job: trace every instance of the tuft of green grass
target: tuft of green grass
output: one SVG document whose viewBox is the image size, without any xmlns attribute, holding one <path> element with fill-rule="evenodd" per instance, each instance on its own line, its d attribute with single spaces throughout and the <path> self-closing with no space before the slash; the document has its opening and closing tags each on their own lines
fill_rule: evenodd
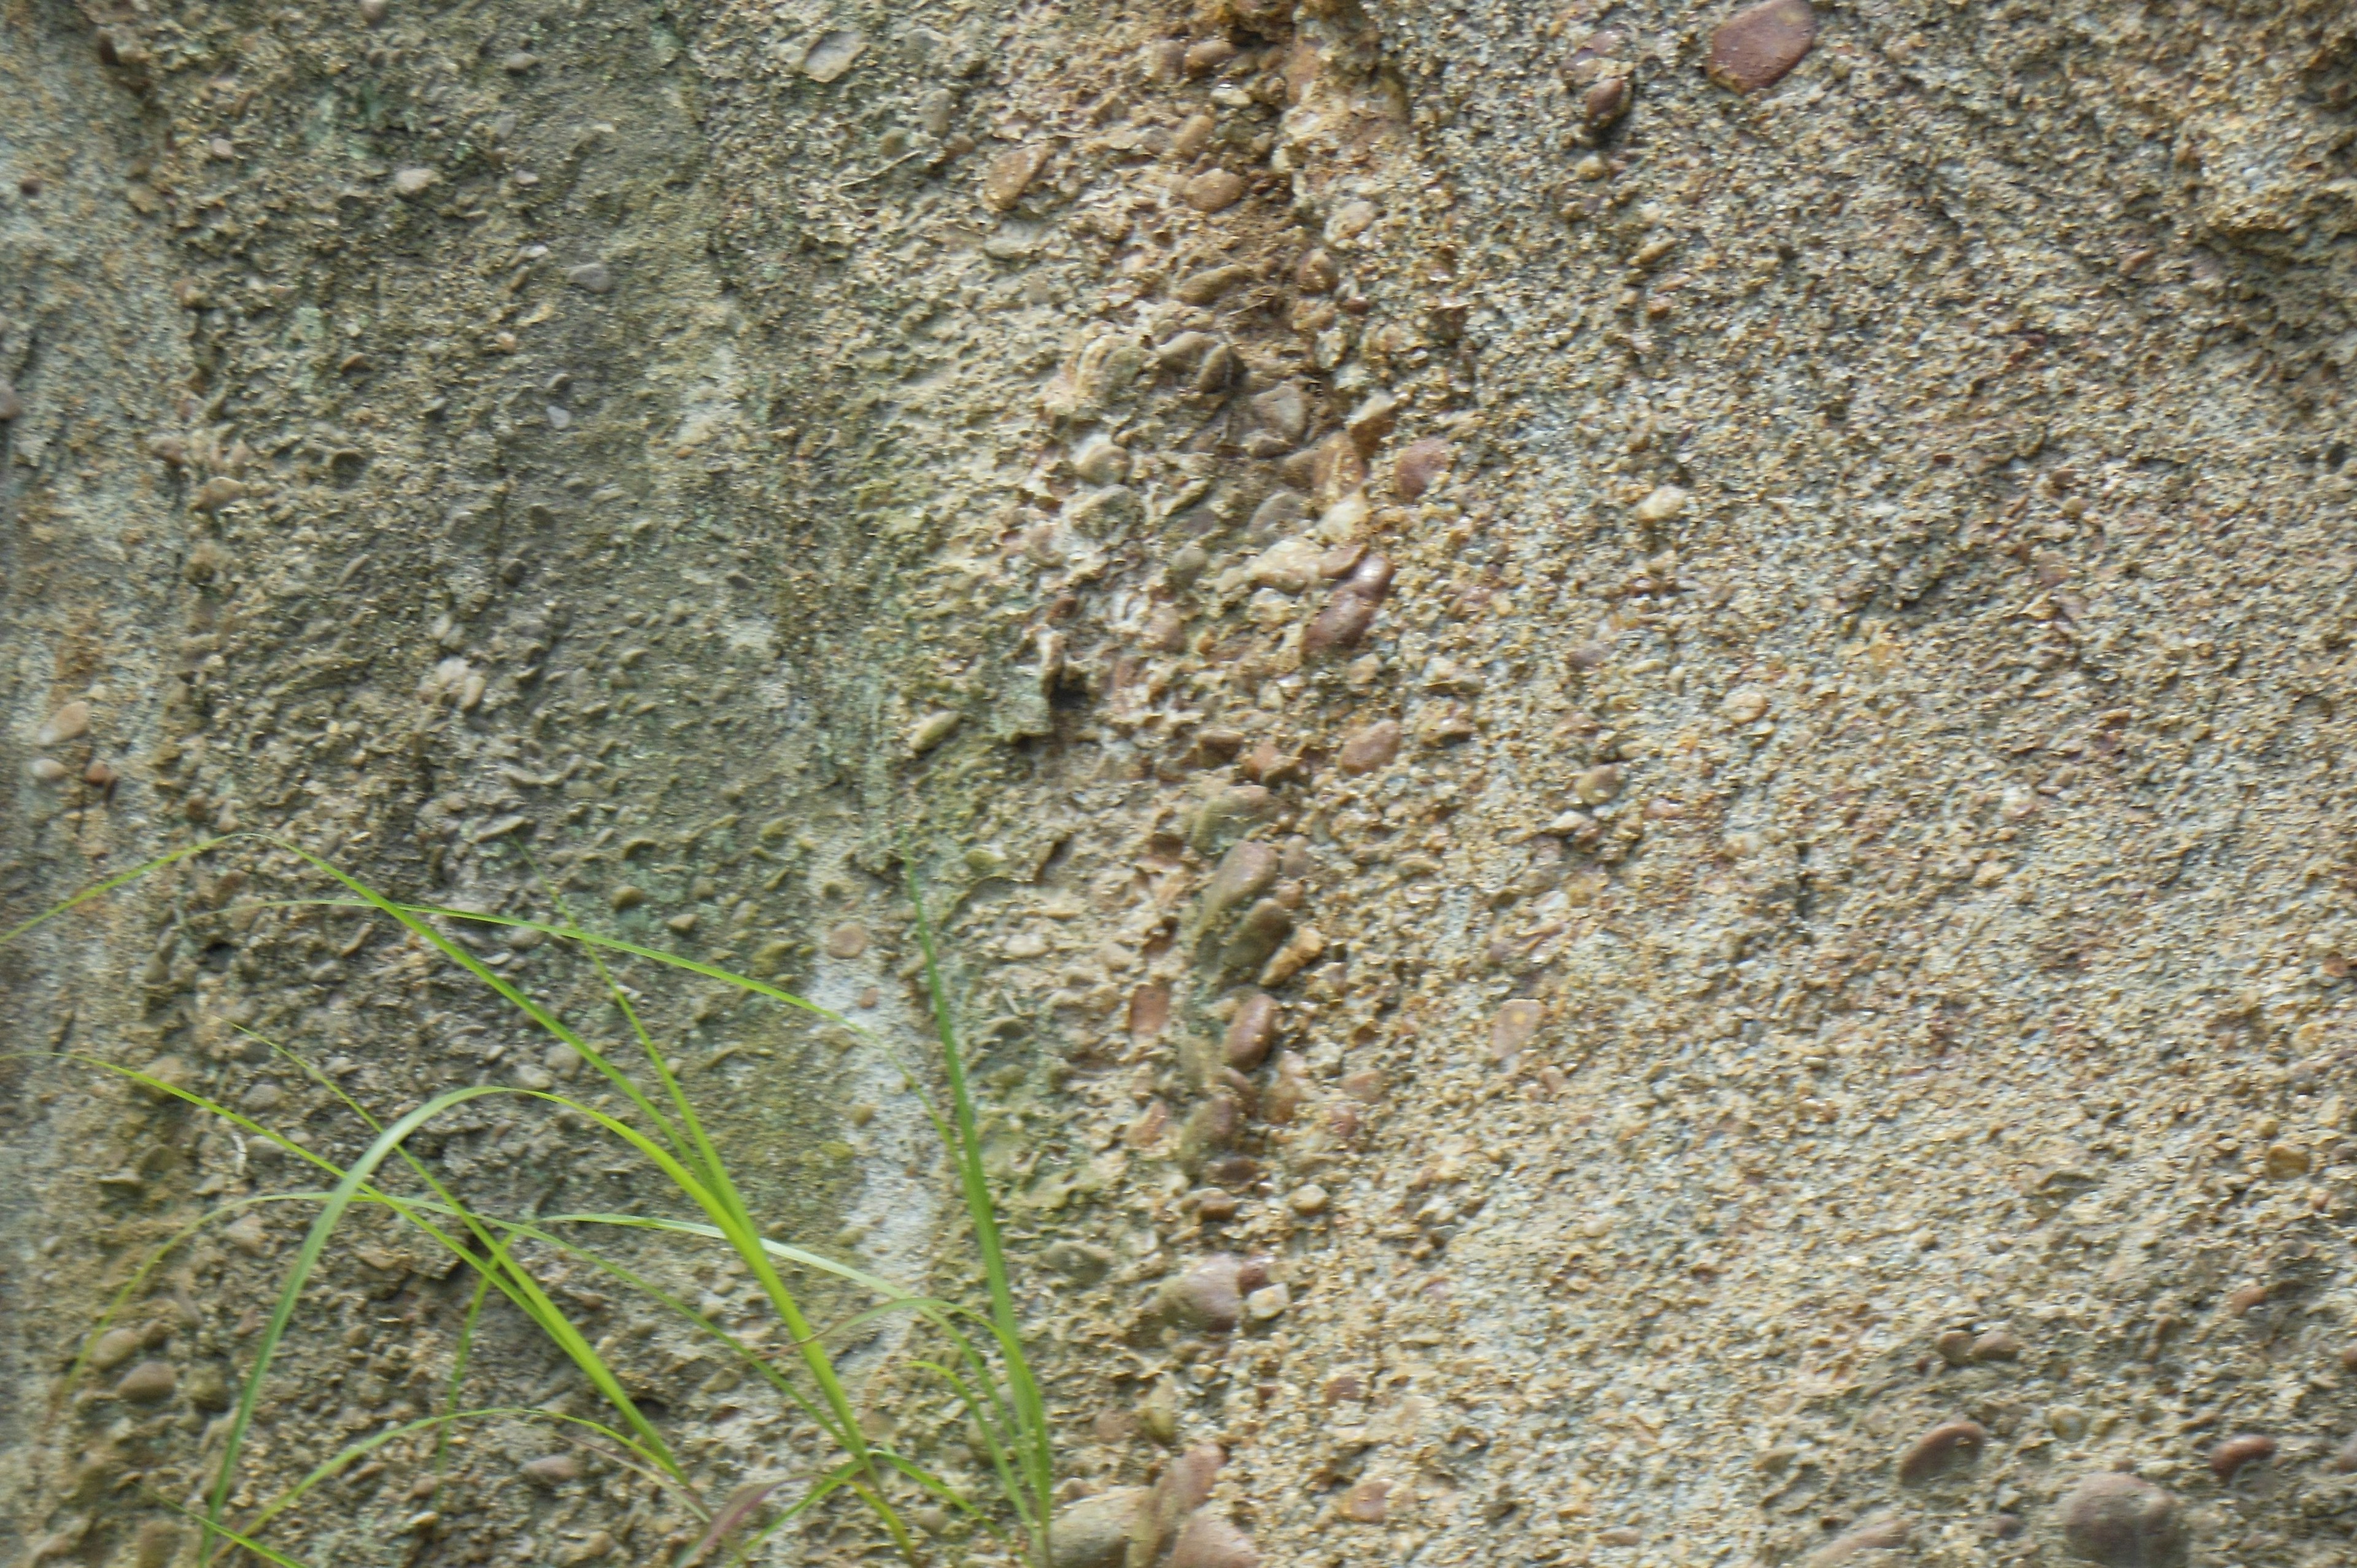
<svg viewBox="0 0 2357 1568">
<path fill-rule="evenodd" d="M 914 1361 L 948 1388 L 980 1435 L 1018 1552 L 1030 1568 L 1047 1568 L 1055 1460 L 1045 1405 L 1027 1357 L 964 1061 L 920 886 L 909 876 L 947 1109 L 925 1094 L 909 1063 L 901 1066 L 956 1171 L 966 1224 L 985 1268 L 985 1299 L 977 1305 L 914 1293 L 865 1271 L 765 1235 L 714 1140 L 608 963 L 639 961 L 694 973 L 809 1013 L 888 1051 L 876 1034 L 806 999 L 745 974 L 581 929 L 559 905 L 556 920 L 539 921 L 394 900 L 300 846 L 264 834 L 240 833 L 186 846 L 103 880 L 0 936 L 3 947 L 83 903 L 236 838 L 267 843 L 335 882 L 343 896 L 284 903 L 366 909 L 404 928 L 570 1048 L 622 1100 L 611 1113 L 576 1094 L 487 1084 L 448 1090 L 387 1123 L 289 1049 L 263 1041 L 337 1096 L 371 1136 L 360 1157 L 340 1165 L 289 1134 L 183 1086 L 82 1052 L 64 1057 L 193 1105 L 317 1170 L 322 1187 L 241 1197 L 215 1208 L 160 1244 L 133 1273 L 92 1327 L 64 1386 L 69 1396 L 99 1338 L 137 1295 L 165 1257 L 207 1227 L 260 1204 L 297 1203 L 317 1208 L 251 1353 L 201 1510 L 172 1501 L 201 1526 L 200 1568 L 242 1552 L 285 1568 L 303 1564 L 260 1536 L 321 1486 L 393 1440 L 434 1434 L 438 1493 L 450 1432 L 468 1422 L 522 1418 L 566 1425 L 581 1444 L 673 1494 L 703 1527 L 681 1568 L 727 1546 L 726 1564 L 742 1563 L 784 1524 L 839 1491 L 856 1497 L 910 1564 L 920 1561 L 917 1539 L 887 1487 L 895 1476 L 989 1530 L 1006 1527 L 914 1458 L 868 1436 L 831 1345 L 882 1317 L 907 1314 L 938 1332 L 940 1359 Z M 340 1448 L 268 1501 L 231 1519 L 240 1466 L 273 1362 L 292 1328 L 306 1289 L 343 1221 L 357 1209 L 383 1209 L 475 1276 L 439 1413 L 382 1430 Z M 760 1477 L 716 1502 L 702 1494 L 658 1424 L 528 1261 L 533 1248 L 596 1269 L 704 1334 L 820 1429 L 834 1452 L 811 1476 Z M 655 1213 L 587 1213 L 514 1218 L 472 1205 L 407 1147 L 410 1138 L 460 1105 L 497 1097 L 540 1101 L 581 1118 L 638 1155 L 692 1219 Z M 584 951 L 644 1056 L 644 1083 L 543 1004 L 436 928 L 442 920 L 533 930 Z M 470 1348 L 496 1294 L 570 1359 L 610 1409 L 610 1421 L 503 1407 L 461 1408 Z M 723 1246 L 758 1284 L 791 1352 L 773 1359 L 595 1243 L 602 1232 L 652 1230 L 686 1246 Z M 872 1304 L 841 1322 L 814 1326 L 794 1282 L 815 1274 L 853 1285 Z"/>
</svg>

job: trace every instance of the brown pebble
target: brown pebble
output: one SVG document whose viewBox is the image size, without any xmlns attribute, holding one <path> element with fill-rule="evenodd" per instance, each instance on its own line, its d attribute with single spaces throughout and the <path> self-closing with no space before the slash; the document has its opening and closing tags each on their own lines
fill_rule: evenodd
<svg viewBox="0 0 2357 1568">
<path fill-rule="evenodd" d="M 1188 75 L 1200 75 L 1214 70 L 1234 58 L 1238 51 L 1235 45 L 1225 38 L 1215 37 L 1200 40 L 1187 48 L 1183 56 L 1183 67 Z"/>
<path fill-rule="evenodd" d="M 1321 249 L 1313 249 L 1305 254 L 1295 269 L 1294 279 L 1297 287 L 1306 294 L 1324 294 L 1335 287 L 1340 279 L 1339 270 L 1328 253 Z"/>
<path fill-rule="evenodd" d="M 1225 1457 L 1222 1449 L 1215 1444 L 1199 1444 L 1185 1451 L 1171 1462 L 1156 1483 L 1150 1497 L 1152 1541 L 1166 1542 L 1191 1514 L 1208 1501 Z"/>
<path fill-rule="evenodd" d="M 2344 1371 L 2357 1372 L 2357 1343 L 2343 1348 L 2339 1356 L 2340 1365 Z"/>
<path fill-rule="evenodd" d="M 1258 896 L 1273 884 L 1280 869 L 1281 858 L 1277 848 L 1263 841 L 1246 840 L 1232 846 L 1223 856 L 1203 892 L 1200 918 L 1206 926 L 1217 920 L 1229 909 Z"/>
<path fill-rule="evenodd" d="M 115 783 L 119 777 L 115 769 L 102 759 L 93 759 L 83 771 L 83 781 L 95 788 L 103 789 Z"/>
<path fill-rule="evenodd" d="M 1614 1526 L 1599 1531 L 1597 1537 L 1598 1543 L 1609 1547 L 1633 1547 L 1642 1543 L 1643 1534 L 1641 1530 L 1631 1526 Z"/>
<path fill-rule="evenodd" d="M 21 401 L 12 383 L 4 379 L 0 379 L 0 423 L 12 422 L 22 414 Z"/>
<path fill-rule="evenodd" d="M 1163 1287 L 1160 1298 L 1164 1314 L 1186 1326 L 1214 1332 L 1225 1332 L 1234 1327 L 1242 1314 L 1242 1294 L 1237 1283 L 1241 1262 L 1232 1254 L 1215 1253 L 1199 1262 Z"/>
<path fill-rule="evenodd" d="M 1372 553 L 1363 556 L 1351 570 L 1305 632 L 1302 644 L 1304 654 L 1313 657 L 1333 650 L 1354 648 L 1370 626 L 1391 585 L 1394 568 L 1388 557 Z"/>
<path fill-rule="evenodd" d="M 1911 1517 L 1895 1513 L 1882 1513 L 1871 1516 L 1808 1555 L 1804 1562 L 1811 1568 L 1831 1568 L 1865 1552 L 1890 1550 L 1904 1544 L 1912 1524 Z"/>
<path fill-rule="evenodd" d="M 1392 1483 L 1383 1479 L 1370 1479 L 1358 1482 L 1348 1489 L 1337 1504 L 1337 1509 L 1343 1518 L 1356 1522 L 1380 1524 L 1387 1519 Z"/>
<path fill-rule="evenodd" d="M 633 908 L 644 903 L 647 896 L 644 890 L 633 885 L 623 884 L 613 888 L 609 895 L 609 904 L 618 912 Z"/>
<path fill-rule="evenodd" d="M 2225 1440 L 2212 1448 L 2209 1456 L 2210 1468 L 2222 1482 L 2230 1482 L 2244 1465 L 2272 1459 L 2277 1451 L 2276 1440 L 2263 1434 L 2240 1434 Z"/>
<path fill-rule="evenodd" d="M 1050 1527 L 1049 1557 L 1054 1568 L 1119 1568 L 1125 1559 L 1128 1544 L 1145 1510 L 1149 1494 L 1145 1487 L 1120 1487 L 1069 1504 L 1058 1511 Z"/>
<path fill-rule="evenodd" d="M 1218 212 L 1234 204 L 1244 193 L 1245 184 L 1241 176 L 1223 168 L 1214 168 L 1188 180 L 1182 192 L 1189 205 L 1204 213 Z"/>
<path fill-rule="evenodd" d="M 2257 1283 L 2247 1283 L 2235 1289 L 2225 1297 L 2224 1305 L 2230 1315 L 2239 1316 L 2266 1301 L 2269 1294 L 2268 1286 Z"/>
<path fill-rule="evenodd" d="M 1387 1091 L 1387 1078 L 1379 1069 L 1364 1069 L 1347 1073 L 1337 1082 L 1342 1094 L 1363 1104 L 1378 1103 Z"/>
<path fill-rule="evenodd" d="M 1337 766 L 1347 775 L 1363 775 L 1389 765 L 1398 755 L 1402 738 L 1401 727 L 1394 720 L 1383 719 L 1359 730 L 1346 738 L 1337 756 Z"/>
<path fill-rule="evenodd" d="M 1009 147 L 994 156 L 985 167 L 981 179 L 980 199 L 992 211 L 1006 212 L 1015 206 L 1047 160 L 1048 147 L 1037 145 Z"/>
<path fill-rule="evenodd" d="M 1490 1036 L 1490 1045 L 1492 1059 L 1501 1065 L 1509 1065 L 1535 1037 L 1544 1018 L 1544 1007 L 1534 999 L 1522 998 L 1507 1001 L 1492 1019 Z"/>
<path fill-rule="evenodd" d="M 1808 0 L 1762 0 L 1725 20 L 1713 34 L 1706 70 L 1712 81 L 1738 92 L 1756 91 L 1781 79 L 1808 54 L 1816 35 L 1817 22 Z"/>
<path fill-rule="evenodd" d="M 1229 1066 L 1246 1073 L 1256 1069 L 1266 1058 L 1277 1036 L 1278 1004 L 1265 993 L 1255 991 L 1246 997 L 1229 1024 L 1224 1041 L 1224 1056 Z"/>
<path fill-rule="evenodd" d="M 1977 1458 L 1989 1435 L 1986 1428 L 1975 1422 L 1960 1419 L 1934 1425 L 1903 1451 L 1898 1462 L 1897 1476 L 1901 1485 L 1916 1485 Z"/>
<path fill-rule="evenodd" d="M 1990 1517 L 1985 1527 L 1990 1536 L 1998 1540 L 2011 1540 L 2020 1535 L 2024 1528 L 2024 1522 L 2018 1516 L 2008 1513 L 2000 1513 Z"/>
<path fill-rule="evenodd" d="M 2132 1475 L 2108 1472 L 2086 1477 L 2063 1498 L 2059 1510 L 2066 1544 L 2073 1555 L 2110 1568 L 2162 1568 L 2182 1557 L 2186 1535 L 2177 1499 L 2166 1490 Z"/>
<path fill-rule="evenodd" d="M 109 1371 L 128 1360 L 144 1346 L 144 1337 L 139 1330 L 127 1327 L 115 1327 L 102 1335 L 89 1351 L 89 1365 L 97 1371 Z"/>
<path fill-rule="evenodd" d="M 1983 1334 L 1972 1342 L 1969 1354 L 1972 1359 L 1978 1362 L 2016 1360 L 2025 1349 L 2024 1343 L 2007 1330 L 1996 1329 Z"/>
<path fill-rule="evenodd" d="M 579 1479 L 582 1473 L 580 1459 L 570 1452 L 536 1457 L 523 1464 L 519 1470 L 522 1477 L 535 1485 L 551 1488 Z"/>
<path fill-rule="evenodd" d="M 2337 1450 L 2327 1466 L 2336 1473 L 2347 1474 L 2357 1471 L 2357 1436 L 2353 1436 Z"/>
<path fill-rule="evenodd" d="M 827 933 L 823 942 L 824 950 L 829 956 L 843 960 L 856 959 L 865 953 L 870 944 L 870 936 L 865 927 L 856 922 L 845 922 L 835 927 Z"/>
<path fill-rule="evenodd" d="M 2307 1175 L 2310 1169 L 2311 1158 L 2307 1150 L 2296 1144 L 2278 1143 L 2271 1145 L 2266 1151 L 2264 1161 L 2266 1176 L 2275 1180 L 2289 1180 Z"/>
<path fill-rule="evenodd" d="M 1166 1568 L 1257 1568 L 1261 1559 L 1252 1540 L 1216 1509 L 1198 1509 L 1180 1530 L 1166 1563 Z"/>
<path fill-rule="evenodd" d="M 157 1402 L 170 1398 L 177 1390 L 178 1380 L 178 1370 L 169 1361 L 149 1360 L 133 1367 L 117 1383 L 114 1390 L 115 1397 L 125 1401 L 146 1403 Z"/>
<path fill-rule="evenodd" d="M 78 701 L 60 705 L 39 727 L 35 736 L 36 744 L 45 747 L 79 738 L 87 733 L 91 725 L 91 709 L 89 702 Z"/>
<path fill-rule="evenodd" d="M 1607 76 L 1589 87 L 1583 99 L 1583 118 L 1590 131 L 1601 129 L 1619 120 L 1627 112 L 1631 95 L 1627 76 Z"/>
<path fill-rule="evenodd" d="M 1171 996 L 1168 985 L 1157 983 L 1137 987 L 1132 993 L 1128 1011 L 1127 1028 L 1132 1039 L 1145 1039 L 1158 1036 L 1168 1023 L 1171 1009 Z"/>
<path fill-rule="evenodd" d="M 1435 437 L 1426 437 L 1411 443 L 1399 453 L 1394 467 L 1395 489 L 1402 499 L 1412 501 L 1420 499 L 1453 461 L 1454 450 L 1449 443 Z"/>
</svg>

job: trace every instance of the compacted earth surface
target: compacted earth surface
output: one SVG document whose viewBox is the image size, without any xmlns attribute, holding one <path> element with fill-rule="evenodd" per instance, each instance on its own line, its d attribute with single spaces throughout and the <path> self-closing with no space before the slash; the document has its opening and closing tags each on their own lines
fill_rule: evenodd
<svg viewBox="0 0 2357 1568">
<path fill-rule="evenodd" d="M 930 1050 L 911 877 L 940 934 L 1058 1453 L 1059 1568 L 1328 1564 L 2340 1564 L 2357 1548 L 2357 933 L 2349 372 L 2357 347 L 2357 13 L 2321 0 L 1088 3 L 862 0 L 13 0 L 0 25 L 0 929 L 161 854 L 223 838 L 0 948 L 0 1549 L 19 1563 L 193 1563 L 191 1523 L 302 1226 L 316 1176 L 261 1138 L 94 1064 L 132 1067 L 344 1158 L 384 1119 L 469 1083 L 615 1101 L 578 1055 L 398 924 L 344 907 L 299 848 L 402 897 L 586 928 L 769 980 L 861 1025 L 857 1034 L 680 970 L 615 970 L 777 1236 L 942 1294 L 979 1288 L 953 1179 L 902 1068 Z M 654 1563 L 697 1543 L 691 1511 L 556 1417 L 606 1418 L 602 1398 L 514 1312 L 494 1305 L 468 1354 L 465 1401 L 512 1413 L 387 1441 L 264 1532 L 307 1564 Z M 458 1356 L 471 1276 L 375 1209 L 332 1246 L 262 1388 L 228 1511 L 245 1519 L 325 1455 L 440 1409 Z M 549 1253 L 541 1270 L 711 1498 L 828 1464 L 814 1427 L 662 1305 Z M 642 1161 L 581 1114 L 508 1094 L 467 1102 L 411 1140 L 425 1168 L 500 1214 L 670 1209 Z M 905 1318 L 841 1342 L 866 1426 L 987 1505 L 990 1466 Z M 482 964 L 629 1058 L 630 1024 L 572 943 L 451 924 Z M 642 1237 L 619 1252 L 710 1322 L 757 1326 L 754 1283 L 719 1251 Z M 838 1498 L 771 1536 L 760 1561 L 831 1564 L 890 1555 L 868 1515 Z M 927 1562 L 1014 1563 L 1003 1510 L 977 1525 L 909 1486 L 898 1495 Z M 818 1321 L 864 1304 L 813 1283 Z"/>
</svg>

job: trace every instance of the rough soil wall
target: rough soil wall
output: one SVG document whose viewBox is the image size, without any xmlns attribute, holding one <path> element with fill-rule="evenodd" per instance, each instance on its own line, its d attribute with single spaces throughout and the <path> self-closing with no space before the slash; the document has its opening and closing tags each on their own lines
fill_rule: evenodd
<svg viewBox="0 0 2357 1568">
<path fill-rule="evenodd" d="M 0 923 L 209 832 L 268 832 L 405 895 L 601 926 L 766 974 L 917 1040 L 905 865 L 944 908 L 1076 1499 L 1148 1480 L 1206 1443 L 1226 1453 L 1211 1499 L 1272 1564 L 1819 1563 L 2329 1563 L 2352 1550 L 2352 1213 L 2350 434 L 2357 20 L 2330 4 L 1808 4 L 1512 6 L 581 4 L 7 4 L 0 38 Z M 172 1254 L 71 1397 L 61 1380 L 96 1312 L 149 1248 L 221 1200 L 304 1183 L 258 1148 L 70 1064 L 0 1066 L 0 1542 L 19 1560 L 161 1565 L 194 1547 L 154 1498 L 188 1494 L 297 1220 L 266 1204 Z M 386 1112 L 461 1081 L 558 1082 L 578 1065 L 382 924 L 264 901 L 324 889 L 250 839 L 156 875 L 0 953 L 0 1045 L 145 1065 L 349 1154 L 351 1125 L 266 1037 Z M 947 1288 L 942 1176 L 889 1064 L 715 989 L 630 977 L 787 1232 Z M 433 1513 L 403 1444 L 285 1530 L 315 1563 L 652 1562 L 693 1538 L 645 1487 L 552 1466 L 544 1428 L 482 1429 Z M 330 1269 L 267 1400 L 248 1494 L 436 1398 L 466 1284 L 390 1230 Z M 796 1465 L 808 1440 L 675 1329 L 576 1279 L 576 1297 L 716 1488 Z M 423 1146 L 483 1201 L 539 1210 L 628 1205 L 644 1183 L 584 1129 L 522 1109 L 469 1110 Z M 858 1360 L 898 1440 L 982 1484 L 939 1392 L 910 1393 L 885 1335 Z M 544 1347 L 503 1332 L 479 1356 L 486 1395 L 595 1411 Z M 485 957 L 619 1039 L 592 976 L 554 947 L 481 941 Z M 868 1536 L 849 1513 L 780 1538 L 776 1562 L 847 1562 Z M 667 1277 L 726 1320 L 746 1282 L 679 1258 Z M 1175 1568 L 1243 1562 L 1206 1533 Z M 947 1525 L 942 1560 L 998 1560 Z"/>
</svg>

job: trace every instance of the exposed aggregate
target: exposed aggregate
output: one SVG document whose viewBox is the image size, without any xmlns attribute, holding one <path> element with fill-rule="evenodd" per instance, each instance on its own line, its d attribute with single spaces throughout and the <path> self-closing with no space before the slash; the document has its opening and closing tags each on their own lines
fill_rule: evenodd
<svg viewBox="0 0 2357 1568">
<path fill-rule="evenodd" d="M 0 441 L 6 631 L 3 920 L 199 833 L 259 827 L 439 902 L 585 921 L 768 976 L 915 1042 L 922 1027 L 900 857 L 924 873 L 962 987 L 1068 1473 L 1058 1561 L 1074 1563 L 2338 1563 L 2352 1548 L 2352 985 L 2347 420 L 2354 21 L 2324 4 L 1454 7 L 474 6 L 369 0 L 350 9 L 51 5 L 0 19 L 13 116 L 0 146 Z M 201 1206 L 304 1178 L 151 1094 L 12 1061 L 0 1209 L 9 1335 L 0 1529 L 28 1560 L 164 1564 L 192 1541 L 147 1495 L 191 1490 L 296 1220 L 262 1204 L 183 1252 L 60 1391 L 105 1291 Z M 317 886 L 252 843 L 188 863 L 0 957 L 11 1049 L 88 1049 L 352 1151 L 332 1099 L 242 1030 L 286 1042 L 380 1112 L 463 1080 L 579 1086 L 581 1065 L 396 931 L 258 900 Z M 781 1230 L 954 1289 L 943 1176 L 890 1064 L 721 992 L 636 975 L 661 1036 L 735 1138 Z M 328 1562 L 655 1561 L 694 1539 L 675 1508 L 529 1423 L 476 1432 L 440 1491 L 421 1443 L 389 1447 L 302 1526 Z M 340 1441 L 431 1405 L 467 1284 L 396 1230 L 362 1228 L 330 1271 L 267 1398 L 246 1503 Z M 803 1461 L 812 1440 L 684 1333 L 561 1266 L 560 1281 L 715 1490 Z M 637 1169 L 565 1119 L 471 1106 L 426 1147 L 450 1176 L 512 1208 L 623 1205 Z M 885 1428 L 978 1490 L 981 1461 L 888 1334 L 856 1353 Z M 589 1414 L 590 1393 L 519 1328 L 477 1350 L 487 1391 Z M 475 932 L 470 946 L 616 1037 L 593 978 L 555 948 Z M 716 1320 L 752 1321 L 742 1277 L 680 1255 L 651 1264 Z M 822 1510 L 773 1560 L 848 1562 L 876 1544 L 856 1513 Z M 935 1509 L 945 1562 L 1002 1559 Z"/>
</svg>

